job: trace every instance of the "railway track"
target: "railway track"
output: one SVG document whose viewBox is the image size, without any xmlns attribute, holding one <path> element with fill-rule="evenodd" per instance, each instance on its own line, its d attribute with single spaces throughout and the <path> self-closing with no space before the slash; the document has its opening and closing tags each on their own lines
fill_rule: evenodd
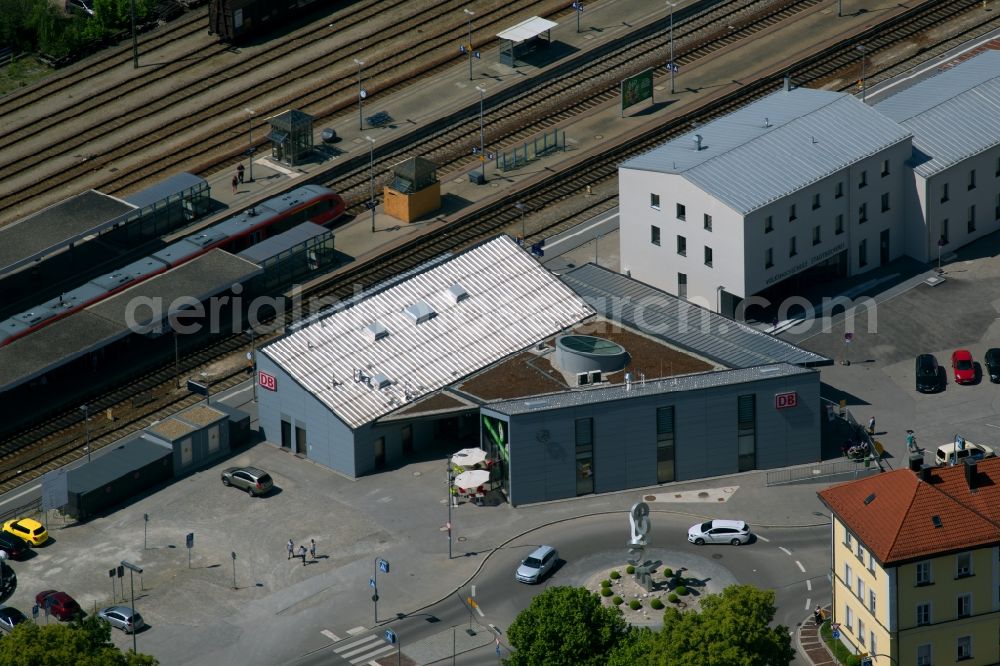
<svg viewBox="0 0 1000 666">
<path fill-rule="evenodd" d="M 600 185 L 616 179 L 618 163 L 688 130 L 692 123 L 705 123 L 776 89 L 788 67 L 782 67 L 731 92 L 717 95 L 695 111 L 650 124 L 642 130 L 605 145 L 599 155 L 581 155 L 557 173 L 545 173 L 525 182 L 517 195 L 533 210 L 543 209 L 579 193 L 581 181 Z M 415 238 L 383 254 L 379 259 L 338 273 L 335 280 L 315 284 L 308 296 L 342 299 L 353 295 L 354 284 L 372 285 L 420 265 L 442 253 L 461 249 L 516 223 L 520 213 L 506 201 L 494 201 L 458 217 L 432 235 Z M 918 34 L 945 19 L 978 3 L 954 1 L 950 14 L 936 3 L 928 3 L 862 34 L 795 62 L 790 68 L 799 84 L 812 84 L 843 77 L 843 70 L 856 67 L 855 46 L 860 43 L 887 47 Z M 42 469 L 70 457 L 79 457 L 82 440 L 81 415 L 72 411 L 19 436 L 0 442 L 0 452 L 16 449 L 18 443 L 34 445 L 0 457 L 0 490 L 37 476 Z M 170 377 L 168 390 L 154 384 L 169 368 L 155 371 L 121 389 L 120 394 L 129 395 L 138 390 L 158 391 L 158 409 L 190 399 L 174 390 L 174 378 Z M 238 336 L 214 342 L 197 353 L 205 359 L 215 359 L 247 346 L 245 339 Z M 546 234 L 584 212 L 579 206 L 569 214 L 532 230 L 534 235 Z M 95 440 L 119 438 L 124 428 L 116 427 L 95 435 Z M 882 68 L 872 67 L 871 79 L 903 66 L 901 61 Z M 615 194 L 608 194 L 591 202 L 589 207 L 613 205 Z M 117 393 L 100 398 L 95 404 L 114 407 Z M 220 383 L 240 381 L 238 370 L 218 378 Z M 129 423 L 151 418 L 148 414 L 137 415 Z M 59 427 L 64 421 L 70 425 L 65 430 Z M 868 55 L 874 54 L 877 47 L 871 47 Z"/>
</svg>

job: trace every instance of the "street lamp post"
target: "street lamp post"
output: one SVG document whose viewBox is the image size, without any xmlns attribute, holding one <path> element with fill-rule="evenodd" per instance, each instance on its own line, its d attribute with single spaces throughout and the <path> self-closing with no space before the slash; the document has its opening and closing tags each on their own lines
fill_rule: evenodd
<svg viewBox="0 0 1000 666">
<path fill-rule="evenodd" d="M 449 560 L 452 559 L 452 503 L 453 481 L 451 459 L 446 457 L 447 473 L 447 483 L 446 496 L 448 508 L 447 532 L 448 540 L 448 554 Z"/>
<path fill-rule="evenodd" d="M 362 86 L 362 68 L 365 62 L 355 58 L 354 61 L 358 66 L 358 87 L 359 117 L 359 130 L 363 130 L 363 101 L 366 97 L 366 92 Z"/>
<path fill-rule="evenodd" d="M 84 403 L 80 408 L 84 413 L 85 422 L 86 444 L 85 450 L 87 451 L 88 463 L 91 461 L 90 435 L 89 430 L 89 405 Z"/>
<path fill-rule="evenodd" d="M 370 198 L 368 204 L 371 211 L 371 229 L 373 234 L 375 231 L 375 210 L 376 206 L 375 199 L 374 173 L 373 169 L 374 157 L 374 151 L 375 139 L 369 136 L 365 136 L 366 140 L 370 143 Z"/>
<path fill-rule="evenodd" d="M 576 32 L 580 34 L 580 16 L 583 10 L 582 0 L 577 0 L 571 4 L 576 13 Z"/>
<path fill-rule="evenodd" d="M 837 16 L 839 17 L 843 17 L 842 6 L 842 0 L 838 0 L 838 12 Z"/>
<path fill-rule="evenodd" d="M 142 574 L 143 570 L 142 568 L 122 559 L 121 565 L 129 569 L 130 573 L 131 606 L 133 614 L 135 614 L 134 595 L 134 573 Z M 137 647 L 136 630 L 133 628 L 132 634 L 133 638 L 133 651 L 138 655 Z"/>
<path fill-rule="evenodd" d="M 481 165 L 482 181 L 485 182 L 485 169 L 486 157 L 484 143 L 484 127 L 483 120 L 484 98 L 486 91 L 486 89 L 480 86 L 476 86 L 476 90 L 480 93 L 480 152 L 479 157 L 481 161 Z"/>
<path fill-rule="evenodd" d="M 249 108 L 245 108 L 244 110 L 248 115 L 248 133 L 249 143 L 247 153 L 249 161 L 249 182 L 254 182 L 253 171 L 253 157 L 254 149 L 252 135 L 252 121 L 255 111 Z"/>
<path fill-rule="evenodd" d="M 675 94 L 674 77 L 674 53 L 673 30 L 673 13 L 676 3 L 667 1 L 667 4 L 670 8 L 669 31 L 670 57 L 669 61 L 671 94 Z"/>
<path fill-rule="evenodd" d="M 864 45 L 857 45 L 855 49 L 862 53 L 862 75 L 861 79 L 862 97 L 862 101 L 866 102 L 866 59 L 867 47 Z"/>
<path fill-rule="evenodd" d="M 473 55 L 472 32 L 472 17 L 476 14 L 471 10 L 466 7 L 463 11 L 468 17 L 468 42 L 469 72 L 469 80 L 473 81 Z"/>
</svg>

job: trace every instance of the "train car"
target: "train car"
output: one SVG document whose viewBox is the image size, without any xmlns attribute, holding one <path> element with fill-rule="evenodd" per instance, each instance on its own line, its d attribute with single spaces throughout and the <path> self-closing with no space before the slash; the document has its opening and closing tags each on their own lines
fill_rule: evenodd
<svg viewBox="0 0 1000 666">
<path fill-rule="evenodd" d="M 282 26 L 291 17 L 313 7 L 328 3 L 330 0 L 209 0 L 209 34 L 218 34 L 221 41 L 234 43 L 253 35 Z"/>
<path fill-rule="evenodd" d="M 325 226 L 332 224 L 344 214 L 346 205 L 342 197 L 327 188 L 316 185 L 306 185 L 268 200 L 190 236 L 174 242 L 149 256 L 134 262 L 112 273 L 100 276 L 43 304 L 0 322 L 0 347 L 8 344 L 58 320 L 174 267 L 181 265 L 216 248 L 236 253 L 267 238 L 284 232 L 306 221 Z"/>
</svg>

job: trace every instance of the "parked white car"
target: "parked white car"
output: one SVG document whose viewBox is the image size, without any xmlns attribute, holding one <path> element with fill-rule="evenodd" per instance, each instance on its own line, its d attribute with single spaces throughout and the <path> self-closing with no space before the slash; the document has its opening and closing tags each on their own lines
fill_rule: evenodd
<svg viewBox="0 0 1000 666">
<path fill-rule="evenodd" d="M 937 447 L 935 455 L 935 460 L 938 465 L 951 465 L 960 464 L 966 459 L 981 460 L 995 455 L 994 450 L 986 445 L 977 444 L 964 440 L 964 448 L 959 449 L 956 442 L 948 442 Z"/>
<path fill-rule="evenodd" d="M 750 537 L 750 527 L 746 522 L 737 520 L 713 520 L 693 525 L 688 532 L 688 541 L 700 546 L 709 543 L 726 543 L 737 546 L 748 542 Z"/>
</svg>

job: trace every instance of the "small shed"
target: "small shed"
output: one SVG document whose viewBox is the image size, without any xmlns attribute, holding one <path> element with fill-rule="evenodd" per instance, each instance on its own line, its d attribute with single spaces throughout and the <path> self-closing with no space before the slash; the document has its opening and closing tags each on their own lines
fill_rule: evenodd
<svg viewBox="0 0 1000 666">
<path fill-rule="evenodd" d="M 72 469 L 67 473 L 68 504 L 65 510 L 67 514 L 78 520 L 85 520 L 106 509 L 121 503 L 142 492 L 162 482 L 169 480 L 173 475 L 170 448 L 144 435 L 140 434 L 80 467 Z"/>
<path fill-rule="evenodd" d="M 220 402 L 212 404 L 212 408 L 226 414 L 228 419 L 229 435 L 229 448 L 233 450 L 249 443 L 251 438 L 251 429 L 250 425 L 251 419 L 250 414 L 238 408 L 232 407 Z"/>
<path fill-rule="evenodd" d="M 314 145 L 313 128 L 313 116 L 294 109 L 290 109 L 270 118 L 268 122 L 271 128 L 267 138 L 271 141 L 272 156 L 275 160 L 293 166 L 302 162 L 312 153 Z"/>
<path fill-rule="evenodd" d="M 496 35 L 500 41 L 500 47 L 499 51 L 501 64 L 516 68 L 518 54 L 523 56 L 529 53 L 541 45 L 548 46 L 551 42 L 551 29 L 556 27 L 558 23 L 540 17 L 534 16 L 510 28 L 504 30 Z"/>
<path fill-rule="evenodd" d="M 436 164 L 422 157 L 411 157 L 393 166 L 392 171 L 393 176 L 391 184 L 384 188 L 385 213 L 405 222 L 411 222 L 430 212 L 438 210 L 441 205 L 441 187 L 436 175 Z"/>
<path fill-rule="evenodd" d="M 145 428 L 148 437 L 164 442 L 173 449 L 173 470 L 175 477 L 191 472 L 228 454 L 230 450 L 230 434 L 229 415 L 211 406 L 199 405 Z"/>
</svg>

